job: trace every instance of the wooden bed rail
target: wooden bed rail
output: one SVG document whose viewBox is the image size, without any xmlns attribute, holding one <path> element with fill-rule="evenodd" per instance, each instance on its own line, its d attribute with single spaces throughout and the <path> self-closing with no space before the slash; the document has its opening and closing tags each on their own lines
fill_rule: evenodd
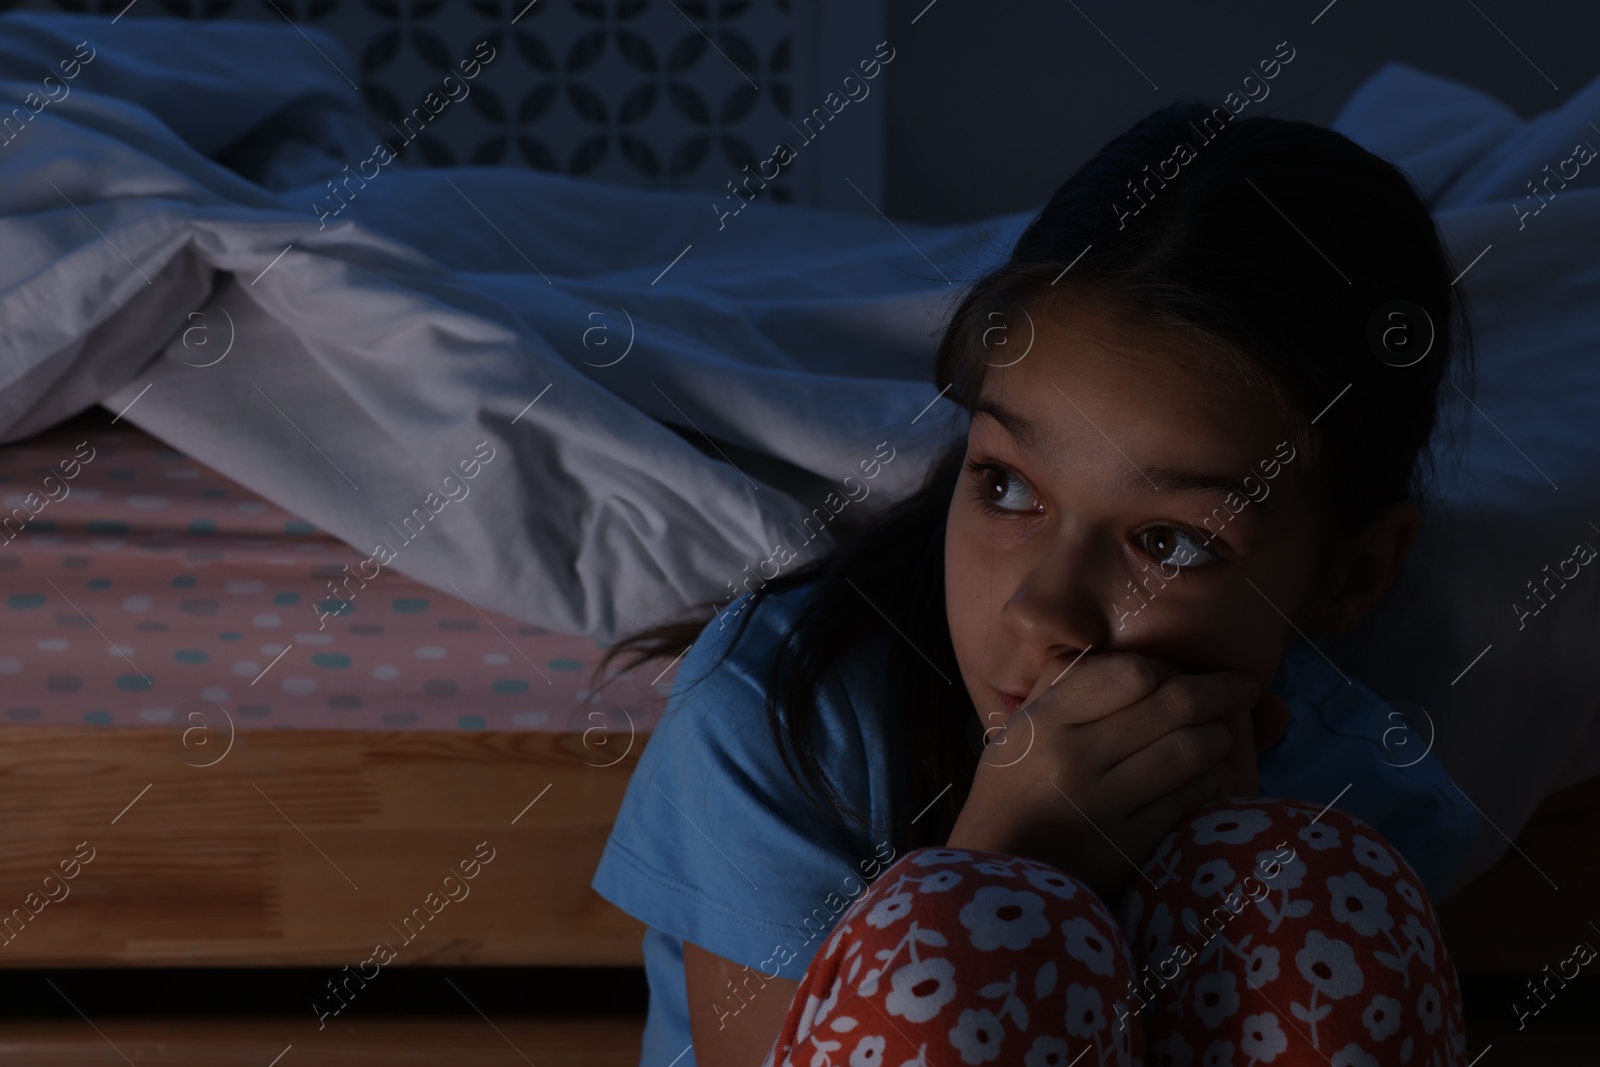
<svg viewBox="0 0 1600 1067">
<path fill-rule="evenodd" d="M 238 730 L 229 750 L 224 736 L 184 736 L 184 729 L 18 726 L 0 732 L 0 966 L 327 965 L 333 969 L 418 964 L 638 965 L 643 926 L 595 894 L 588 885 L 644 740 L 619 760 L 626 738 L 562 733 Z"/>
<path fill-rule="evenodd" d="M 182 729 L 13 725 L 0 731 L 0 967 L 329 965 L 332 978 L 345 968 L 422 965 L 638 966 L 643 926 L 595 894 L 588 885 L 645 740 L 570 733 L 240 730 L 224 756 L 225 737 L 185 738 Z M 1592 844 L 1600 822 L 1600 778 L 1551 795 L 1519 840 L 1521 848 L 1440 908 L 1445 931 L 1463 972 L 1532 974 L 1593 931 L 1587 921 L 1600 874 Z M 380 943 L 391 947 L 393 959 L 374 954 Z"/>
</svg>

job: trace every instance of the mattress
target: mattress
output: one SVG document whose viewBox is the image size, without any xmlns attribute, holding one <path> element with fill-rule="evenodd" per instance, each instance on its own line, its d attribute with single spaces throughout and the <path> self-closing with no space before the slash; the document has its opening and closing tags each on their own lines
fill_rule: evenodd
<svg viewBox="0 0 1600 1067">
<path fill-rule="evenodd" d="M 106 726 L 292 728 L 647 732 L 660 718 L 674 672 L 655 661 L 631 672 L 613 668 L 593 691 L 593 669 L 607 645 L 529 625 L 417 583 L 390 567 L 364 582 L 356 564 L 367 557 L 296 516 L 98 407 L 33 437 L 0 447 L 0 714 L 5 722 Z"/>
</svg>

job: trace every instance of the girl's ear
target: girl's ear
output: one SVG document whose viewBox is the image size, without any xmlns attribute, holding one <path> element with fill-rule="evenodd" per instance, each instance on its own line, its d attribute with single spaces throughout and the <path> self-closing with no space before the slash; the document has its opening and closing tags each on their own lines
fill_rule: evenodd
<svg viewBox="0 0 1600 1067">
<path fill-rule="evenodd" d="M 1402 501 L 1386 508 L 1336 550 L 1316 609 L 1311 620 L 1312 628 L 1330 633 L 1343 632 L 1358 623 L 1382 597 L 1394 579 L 1420 527 L 1420 513 L 1410 501 Z"/>
</svg>

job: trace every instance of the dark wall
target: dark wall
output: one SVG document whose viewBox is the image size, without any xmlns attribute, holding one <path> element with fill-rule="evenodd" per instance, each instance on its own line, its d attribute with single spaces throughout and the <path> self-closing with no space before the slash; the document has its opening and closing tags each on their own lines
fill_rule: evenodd
<svg viewBox="0 0 1600 1067">
<path fill-rule="evenodd" d="M 1296 57 L 1270 84 L 1271 94 L 1243 111 L 1328 123 L 1351 92 L 1386 61 L 1395 60 L 1487 90 L 1525 117 L 1549 110 L 1600 73 L 1600 4 L 1550 0 L 1338 0 L 1324 12 L 1326 1 L 1198 3 L 1113 0 L 1000 0 L 887 0 L 885 32 L 898 51 L 888 92 L 886 210 L 892 216 L 932 222 L 965 220 L 1036 207 L 1102 144 L 1149 112 L 1191 93 L 1218 101 L 1287 39 Z"/>
</svg>

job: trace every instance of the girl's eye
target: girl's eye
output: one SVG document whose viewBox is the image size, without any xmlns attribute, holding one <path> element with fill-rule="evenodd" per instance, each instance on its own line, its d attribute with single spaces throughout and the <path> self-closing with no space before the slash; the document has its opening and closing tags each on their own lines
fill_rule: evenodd
<svg viewBox="0 0 1600 1067">
<path fill-rule="evenodd" d="M 975 498 L 982 507 L 991 514 L 1014 515 L 1036 512 L 1040 506 L 1019 476 L 1007 468 L 994 464 L 981 464 L 968 459 L 964 467 L 975 479 L 974 488 Z"/>
<path fill-rule="evenodd" d="M 1192 533 L 1171 525 L 1157 525 L 1146 529 L 1135 536 L 1136 542 L 1145 553 L 1155 559 L 1158 564 L 1171 566 L 1183 570 L 1197 570 L 1216 560 L 1217 554 L 1206 548 L 1200 538 Z"/>
</svg>

